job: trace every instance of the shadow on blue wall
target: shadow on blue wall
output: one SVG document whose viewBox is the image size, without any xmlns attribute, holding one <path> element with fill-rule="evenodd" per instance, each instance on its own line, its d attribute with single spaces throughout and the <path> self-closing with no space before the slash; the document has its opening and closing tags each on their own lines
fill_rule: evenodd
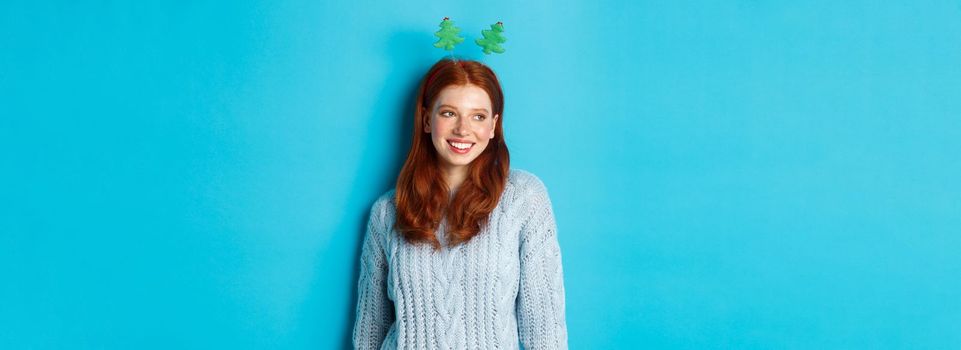
<svg viewBox="0 0 961 350">
<path fill-rule="evenodd" d="M 344 222 L 339 225 L 338 232 L 356 232 L 353 258 L 350 266 L 352 282 L 348 284 L 351 296 L 350 303 L 344 306 L 343 313 L 347 330 L 343 336 L 342 344 L 345 349 L 352 349 L 352 331 L 356 316 L 357 288 L 357 281 L 359 277 L 359 261 L 362 243 L 365 233 L 371 205 L 385 192 L 395 187 L 396 177 L 403 165 L 410 147 L 412 133 L 413 106 L 422 74 L 428 70 L 430 66 L 411 72 L 411 68 L 420 66 L 417 62 L 429 61 L 429 58 L 413 59 L 415 55 L 427 55 L 420 47 L 427 39 L 424 32 L 399 32 L 391 36 L 383 53 L 386 60 L 394 63 L 385 79 L 377 101 L 393 101 L 397 91 L 406 91 L 405 96 L 392 104 L 379 104 L 371 118 L 372 125 L 368 134 L 373 139 L 378 139 L 372 130 L 377 129 L 393 131 L 395 135 L 388 135 L 386 139 L 393 142 L 375 143 L 364 143 L 370 147 L 382 147 L 386 144 L 394 145 L 385 160 L 377 157 L 375 152 L 366 149 L 354 182 L 352 193 L 367 193 L 371 184 L 365 181 L 358 181 L 373 171 L 384 170 L 381 176 L 375 178 L 377 191 L 365 198 L 366 210 L 346 217 Z M 410 54 L 399 57 L 397 55 L 408 51 Z M 380 165 L 386 161 L 388 166 Z M 399 85 L 407 88 L 398 89 Z"/>
</svg>

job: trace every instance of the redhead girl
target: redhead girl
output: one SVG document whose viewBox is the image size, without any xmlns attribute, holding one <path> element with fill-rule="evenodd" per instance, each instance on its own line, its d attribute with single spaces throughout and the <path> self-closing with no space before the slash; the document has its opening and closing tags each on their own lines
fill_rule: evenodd
<svg viewBox="0 0 961 350">
<path fill-rule="evenodd" d="M 478 62 L 444 58 L 429 69 L 421 83 L 414 104 L 412 145 L 394 188 L 381 195 L 372 206 L 362 248 L 353 341 L 356 349 L 519 349 L 567 349 L 567 333 L 561 256 L 551 202 L 543 182 L 530 172 L 511 168 L 503 128 L 504 97 L 498 79 L 490 68 Z"/>
</svg>

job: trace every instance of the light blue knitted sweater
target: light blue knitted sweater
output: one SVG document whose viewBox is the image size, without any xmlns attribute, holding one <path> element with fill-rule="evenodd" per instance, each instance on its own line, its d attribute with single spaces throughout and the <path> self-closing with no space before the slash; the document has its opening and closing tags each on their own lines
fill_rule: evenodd
<svg viewBox="0 0 961 350">
<path fill-rule="evenodd" d="M 436 234 L 443 248 L 437 253 L 427 244 L 408 244 L 393 227 L 395 220 L 394 189 L 387 191 L 372 206 L 361 254 L 353 344 L 356 349 L 517 349 L 521 343 L 525 349 L 567 349 L 567 335 L 561 259 L 552 206 L 545 186 L 534 174 L 518 169 L 510 169 L 508 182 L 498 204 L 491 214 L 489 222 L 478 235 L 466 243 L 450 248 L 445 237 L 446 220 L 442 220 Z"/>
</svg>

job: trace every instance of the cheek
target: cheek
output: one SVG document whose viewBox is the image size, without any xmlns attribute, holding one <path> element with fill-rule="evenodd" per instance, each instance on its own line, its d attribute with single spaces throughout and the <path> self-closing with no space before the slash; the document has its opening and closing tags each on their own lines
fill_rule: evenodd
<svg viewBox="0 0 961 350">
<path fill-rule="evenodd" d="M 439 133 L 448 130 L 452 127 L 449 119 L 434 117 L 431 124 L 432 132 Z"/>
<path fill-rule="evenodd" d="M 494 124 L 488 124 L 490 125 L 485 125 L 483 129 L 482 134 L 488 137 L 489 137 L 495 134 L 494 129 Z"/>
<path fill-rule="evenodd" d="M 446 144 L 446 141 L 444 135 L 441 135 L 440 132 L 435 129 L 431 134 L 432 142 L 439 147 L 440 147 L 444 144 Z"/>
<path fill-rule="evenodd" d="M 451 128 L 452 128 L 448 120 L 437 118 L 435 118 L 431 126 L 432 131 L 431 136 L 435 144 L 442 147 L 446 147 L 446 137 L 449 136 Z"/>
</svg>

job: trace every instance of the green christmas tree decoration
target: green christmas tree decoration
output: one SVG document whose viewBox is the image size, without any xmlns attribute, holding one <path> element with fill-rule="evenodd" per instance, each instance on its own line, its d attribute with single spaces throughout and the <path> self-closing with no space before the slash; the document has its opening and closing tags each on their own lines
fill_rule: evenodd
<svg viewBox="0 0 961 350">
<path fill-rule="evenodd" d="M 448 17 L 445 17 L 439 25 L 441 29 L 434 34 L 440 39 L 433 46 L 449 51 L 453 50 L 454 46 L 464 41 L 465 39 L 457 35 L 460 31 Z"/>
<path fill-rule="evenodd" d="M 502 53 L 506 50 L 499 45 L 507 41 L 503 34 L 504 29 L 502 21 L 495 24 L 492 24 L 490 30 L 482 30 L 483 39 L 476 39 L 475 43 L 482 47 L 485 54 L 491 54 L 491 52 L 498 53 Z"/>
</svg>

